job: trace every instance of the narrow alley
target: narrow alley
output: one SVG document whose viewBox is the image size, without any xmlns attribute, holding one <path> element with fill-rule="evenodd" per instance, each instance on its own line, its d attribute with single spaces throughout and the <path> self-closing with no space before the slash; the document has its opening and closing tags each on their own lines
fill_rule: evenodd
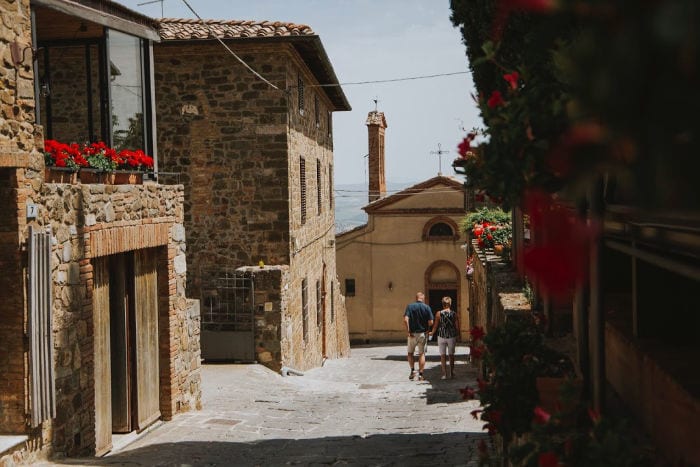
<svg viewBox="0 0 700 467">
<path fill-rule="evenodd" d="M 409 381 L 404 345 L 392 345 L 355 347 L 349 359 L 328 360 L 323 367 L 313 369 L 300 376 L 283 377 L 260 365 L 207 364 L 202 367 L 203 409 L 176 416 L 171 422 L 160 425 L 135 441 L 103 458 L 81 459 L 66 459 L 50 465 L 206 466 L 223 465 L 255 466 L 260 465 L 478 465 L 477 443 L 487 436 L 481 432 L 482 421 L 473 420 L 470 414 L 478 405 L 478 400 L 463 401 L 458 389 L 475 382 L 476 370 L 465 361 L 465 347 L 459 345 L 455 379 L 442 380 L 436 346 L 429 349 L 424 382 Z"/>
</svg>

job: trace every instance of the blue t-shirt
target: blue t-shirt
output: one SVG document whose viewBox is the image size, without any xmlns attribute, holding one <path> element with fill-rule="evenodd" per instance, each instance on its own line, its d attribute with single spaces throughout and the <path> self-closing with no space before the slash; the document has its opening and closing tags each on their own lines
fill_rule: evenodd
<svg viewBox="0 0 700 467">
<path fill-rule="evenodd" d="M 429 331 L 429 321 L 433 321 L 434 317 L 432 311 L 429 306 L 422 302 L 417 301 L 407 305 L 404 315 L 409 317 L 409 329 L 411 333 L 420 333 Z"/>
</svg>

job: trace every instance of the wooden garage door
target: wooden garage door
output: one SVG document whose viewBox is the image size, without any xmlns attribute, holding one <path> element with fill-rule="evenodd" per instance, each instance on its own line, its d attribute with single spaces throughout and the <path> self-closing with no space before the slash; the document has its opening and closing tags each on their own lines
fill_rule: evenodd
<svg viewBox="0 0 700 467">
<path fill-rule="evenodd" d="M 134 255 L 135 338 L 137 409 L 137 429 L 142 430 L 160 417 L 159 404 L 159 372 L 158 317 L 157 274 L 157 257 L 153 249 L 137 250 Z"/>
<path fill-rule="evenodd" d="M 93 259 L 94 277 L 93 301 L 94 343 L 94 373 L 95 405 L 96 455 L 102 455 L 112 448 L 112 411 L 111 388 L 110 337 L 110 299 L 109 266 L 108 257 Z"/>
</svg>

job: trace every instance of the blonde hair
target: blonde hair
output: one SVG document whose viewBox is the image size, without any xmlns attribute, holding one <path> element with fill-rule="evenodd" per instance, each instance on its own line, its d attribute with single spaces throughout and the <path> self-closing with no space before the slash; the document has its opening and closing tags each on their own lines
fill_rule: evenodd
<svg viewBox="0 0 700 467">
<path fill-rule="evenodd" d="M 451 306 L 452 300 L 449 296 L 446 296 L 442 298 L 442 303 L 443 307 L 447 306 L 447 307 Z"/>
</svg>

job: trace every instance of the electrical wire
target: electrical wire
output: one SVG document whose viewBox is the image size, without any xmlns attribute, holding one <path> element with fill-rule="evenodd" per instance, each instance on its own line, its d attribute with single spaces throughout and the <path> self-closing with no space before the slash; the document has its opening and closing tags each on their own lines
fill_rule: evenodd
<svg viewBox="0 0 700 467">
<path fill-rule="evenodd" d="M 381 83 L 397 82 L 404 81 L 426 79 L 456 75 L 469 74 L 469 71 L 462 71 L 458 72 L 453 72 L 436 74 L 415 76 L 380 80 L 372 80 L 353 82 L 321 84 L 313 85 L 315 84 L 306 85 L 306 87 L 336 87 L 354 85 L 372 84 Z M 291 86 L 290 89 L 297 87 L 295 86 Z"/>
<path fill-rule="evenodd" d="M 203 20 L 200 16 L 192 7 L 187 0 L 182 0 L 187 7 L 209 30 L 212 36 L 235 58 L 247 69 L 257 77 L 266 83 L 271 87 L 277 90 L 280 90 L 277 86 L 273 84 L 253 69 L 243 60 L 236 54 L 218 37 L 211 26 Z"/>
</svg>

